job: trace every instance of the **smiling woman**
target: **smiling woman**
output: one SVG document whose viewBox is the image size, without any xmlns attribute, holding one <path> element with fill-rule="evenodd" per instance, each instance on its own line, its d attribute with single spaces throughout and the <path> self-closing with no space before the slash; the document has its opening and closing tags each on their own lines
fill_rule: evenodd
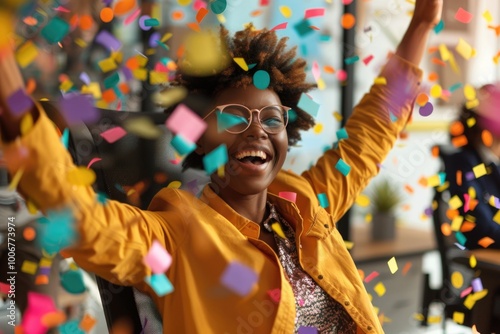
<svg viewBox="0 0 500 334">
<path fill-rule="evenodd" d="M 346 135 L 335 148 L 327 150 L 316 164 L 300 175 L 282 170 L 288 149 L 301 139 L 300 131 L 313 127 L 316 105 L 306 93 L 315 86 L 306 82 L 304 59 L 295 59 L 295 48 L 287 49 L 286 39 L 278 39 L 273 30 L 255 30 L 252 25 L 230 37 L 222 27 L 216 44 L 204 43 L 206 47 L 216 45 L 223 51 L 212 53 L 209 59 L 226 65 L 205 71 L 202 53 L 179 60 L 179 71 L 172 86 L 186 88 L 186 103 L 205 96 L 204 102 L 197 108 L 198 118 L 189 115 L 191 121 L 178 128 L 201 127 L 200 135 L 192 141 L 194 150 L 183 162 L 184 167 L 206 168 L 213 153 L 225 158 L 207 170 L 211 181 L 198 197 L 186 190 L 169 187 L 162 189 L 145 210 L 112 200 L 102 203 L 90 185 L 72 184 L 67 177 L 76 168 L 44 111 L 38 104 L 24 109 L 10 103 L 12 95 L 23 89 L 22 78 L 16 66 L 12 50 L 7 49 L 0 61 L 0 122 L 3 147 L 10 175 L 20 175 L 19 190 L 42 211 L 71 213 L 80 239 L 65 250 L 81 267 L 117 284 L 133 286 L 152 297 L 163 320 L 163 333 L 317 333 L 360 334 L 384 333 L 353 261 L 335 224 L 378 170 L 378 165 L 383 161 L 410 117 L 422 74 L 417 67 L 423 55 L 429 34 L 440 19 L 442 2 L 435 0 L 417 0 L 412 21 L 399 47 L 380 72 L 385 84 L 375 84 L 355 108 L 345 127 Z"/>
</svg>

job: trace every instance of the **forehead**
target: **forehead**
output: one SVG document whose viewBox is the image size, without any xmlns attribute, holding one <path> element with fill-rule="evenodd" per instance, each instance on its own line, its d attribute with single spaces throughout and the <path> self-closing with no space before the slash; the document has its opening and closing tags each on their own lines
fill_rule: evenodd
<svg viewBox="0 0 500 334">
<path fill-rule="evenodd" d="M 233 87 L 227 88 L 221 91 L 215 98 L 215 105 L 230 104 L 232 103 L 237 104 L 241 104 L 246 106 L 252 109 L 255 108 L 260 108 L 265 106 L 272 105 L 281 104 L 281 101 L 279 97 L 273 90 L 269 89 L 261 90 L 252 85 L 248 85 L 247 87 Z"/>
</svg>

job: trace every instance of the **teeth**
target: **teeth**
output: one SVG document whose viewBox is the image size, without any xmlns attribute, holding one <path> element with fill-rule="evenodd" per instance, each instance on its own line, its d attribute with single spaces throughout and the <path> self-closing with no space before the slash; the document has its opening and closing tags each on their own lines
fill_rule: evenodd
<svg viewBox="0 0 500 334">
<path fill-rule="evenodd" d="M 244 151 L 235 155 L 236 159 L 240 160 L 246 157 L 258 157 L 262 159 L 262 160 L 266 160 L 267 156 L 265 152 L 261 151 Z"/>
</svg>

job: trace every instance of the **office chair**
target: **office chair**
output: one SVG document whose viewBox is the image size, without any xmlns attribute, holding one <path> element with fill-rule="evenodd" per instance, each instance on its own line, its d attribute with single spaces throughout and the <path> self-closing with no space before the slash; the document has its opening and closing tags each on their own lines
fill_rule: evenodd
<svg viewBox="0 0 500 334">
<path fill-rule="evenodd" d="M 184 187 L 190 181 L 200 184 L 199 189 L 208 179 L 203 172 L 191 171 L 182 172 L 180 164 L 170 162 L 175 159 L 174 151 L 170 144 L 172 135 L 164 125 L 167 115 L 163 113 L 151 112 L 130 112 L 98 109 L 99 117 L 96 123 L 88 124 L 70 125 L 70 140 L 68 149 L 76 165 L 86 166 L 96 157 L 103 159 L 90 165 L 96 174 L 95 190 L 104 193 L 108 198 L 135 205 L 143 209 L 147 208 L 154 195 L 161 189 L 173 181 L 181 181 Z M 132 287 L 119 286 L 96 276 L 108 328 L 119 321 L 127 321 L 132 327 L 134 333 L 141 333 L 143 329 Z M 100 136 L 102 132 L 117 126 L 124 127 L 126 123 L 140 118 L 145 118 L 155 125 L 160 131 L 160 137 L 153 139 L 148 139 L 129 133 L 114 143 L 109 143 Z M 42 103 L 47 114 L 60 129 L 65 129 L 66 123 L 52 103 Z M 136 196 L 137 201 L 131 203 L 126 193 L 136 192 L 141 196 Z M 197 186 L 192 184 L 187 188 L 192 191 Z"/>
<path fill-rule="evenodd" d="M 451 282 L 451 276 L 453 272 L 457 271 L 461 273 L 464 278 L 464 283 L 465 287 L 470 282 L 473 277 L 474 273 L 468 265 L 469 258 L 465 251 L 458 248 L 455 244 L 457 241 L 453 232 L 448 236 L 444 235 L 442 231 L 442 224 L 451 222 L 446 214 L 450 193 L 446 190 L 440 191 L 435 188 L 433 201 L 436 206 L 432 217 L 434 233 L 439 254 L 440 262 L 440 268 L 442 275 L 442 285 L 436 289 L 430 288 L 430 278 L 428 273 L 424 274 L 424 284 L 422 302 L 422 312 L 423 318 L 421 325 L 428 326 L 428 316 L 430 304 L 434 302 L 441 302 L 444 306 L 443 315 L 443 329 L 445 331 L 446 319 L 453 318 L 453 312 L 459 312 L 464 313 L 465 317 L 463 325 L 468 326 L 472 326 L 471 321 L 471 312 L 463 304 L 464 298 L 460 298 L 460 290 L 455 288 Z M 440 146 L 439 149 L 441 159 L 445 159 L 452 154 L 455 149 L 452 147 Z"/>
</svg>

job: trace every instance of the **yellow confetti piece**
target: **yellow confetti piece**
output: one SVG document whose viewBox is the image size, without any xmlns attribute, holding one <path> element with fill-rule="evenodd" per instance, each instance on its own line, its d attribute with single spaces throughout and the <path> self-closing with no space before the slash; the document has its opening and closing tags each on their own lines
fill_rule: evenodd
<svg viewBox="0 0 500 334">
<path fill-rule="evenodd" d="M 498 224 L 500 224 L 500 210 L 497 210 L 496 214 L 493 217 L 493 221 L 497 223 Z"/>
<path fill-rule="evenodd" d="M 157 85 L 164 84 L 168 82 L 168 74 L 164 72 L 152 71 L 154 70 L 150 71 L 150 78 L 149 80 L 151 85 Z"/>
<path fill-rule="evenodd" d="M 489 23 L 491 23 L 493 19 L 493 18 L 489 10 L 486 10 L 482 15 L 485 20 Z"/>
<path fill-rule="evenodd" d="M 440 44 L 439 46 L 439 50 L 441 58 L 444 61 L 448 61 L 451 57 L 451 56 L 450 52 L 445 44 Z"/>
<path fill-rule="evenodd" d="M 181 187 L 181 182 L 179 181 L 173 181 L 168 184 L 167 188 L 172 188 L 177 189 Z"/>
<path fill-rule="evenodd" d="M 464 219 L 463 216 L 457 216 L 455 217 L 454 217 L 451 223 L 451 230 L 457 232 L 458 230 L 459 232 L 462 225 Z"/>
<path fill-rule="evenodd" d="M 244 58 L 238 57 L 233 58 L 233 59 L 243 70 L 248 71 L 248 66 Z"/>
<path fill-rule="evenodd" d="M 219 22 L 223 24 L 226 22 L 226 19 L 224 15 L 222 14 L 217 14 L 216 16 Z"/>
<path fill-rule="evenodd" d="M 385 85 L 387 84 L 386 78 L 384 77 L 377 77 L 376 79 L 375 77 L 374 84 L 378 84 Z"/>
<path fill-rule="evenodd" d="M 66 176 L 66 180 L 70 183 L 74 185 L 81 186 L 88 186 L 92 185 L 95 181 L 96 177 L 95 172 L 91 169 L 87 169 L 87 168 L 83 166 L 79 166 L 72 169 L 67 172 Z"/>
<path fill-rule="evenodd" d="M 379 282 L 375 285 L 374 290 L 380 298 L 382 296 L 386 293 L 386 289 L 383 283 L 384 282 Z"/>
<path fill-rule="evenodd" d="M 453 286 L 457 289 L 459 289 L 463 286 L 463 282 L 464 282 L 463 276 L 460 272 L 456 271 L 452 273 L 451 278 L 451 282 Z"/>
<path fill-rule="evenodd" d="M 343 118 L 342 115 L 338 112 L 337 111 L 333 113 L 333 117 L 339 122 L 342 121 Z"/>
<path fill-rule="evenodd" d="M 14 191 L 17 187 L 19 183 L 21 178 L 24 171 L 24 168 L 20 168 L 15 174 L 10 183 L 8 187 L 9 190 Z"/>
<path fill-rule="evenodd" d="M 356 199 L 356 204 L 362 207 L 366 207 L 369 206 L 370 202 L 370 197 L 364 194 L 360 194 Z"/>
<path fill-rule="evenodd" d="M 280 224 L 277 222 L 276 222 L 271 225 L 272 230 L 276 232 L 280 238 L 285 239 L 286 239 L 286 237 L 282 229 Z"/>
<path fill-rule="evenodd" d="M 323 124 L 319 123 L 318 123 L 314 126 L 313 131 L 316 134 L 320 134 L 323 130 Z"/>
<path fill-rule="evenodd" d="M 471 255 L 469 259 L 469 264 L 471 268 L 475 268 L 477 264 L 477 260 L 475 256 L 476 255 Z"/>
<path fill-rule="evenodd" d="M 38 55 L 38 50 L 35 44 L 31 41 L 28 41 L 22 45 L 16 52 L 15 56 L 16 60 L 20 67 L 24 68 L 31 64 L 36 58 Z"/>
<path fill-rule="evenodd" d="M 66 92 L 70 90 L 73 86 L 73 82 L 70 80 L 65 80 L 65 81 L 61 83 L 59 88 L 64 92 Z"/>
<path fill-rule="evenodd" d="M 473 117 L 469 118 L 466 121 L 466 123 L 469 128 L 473 127 L 476 123 L 476 119 Z"/>
<path fill-rule="evenodd" d="M 344 240 L 344 243 L 347 249 L 350 250 L 354 247 L 354 242 Z"/>
<path fill-rule="evenodd" d="M 292 15 L 292 11 L 290 7 L 286 6 L 280 6 L 279 9 L 280 13 L 286 18 L 290 18 Z"/>
<path fill-rule="evenodd" d="M 218 167 L 217 171 L 217 175 L 221 178 L 223 178 L 225 175 L 225 167 L 226 166 L 222 165 Z"/>
<path fill-rule="evenodd" d="M 365 222 L 370 223 L 371 223 L 371 222 L 373 219 L 373 217 L 371 213 L 367 213 L 365 216 Z"/>
<path fill-rule="evenodd" d="M 99 83 L 95 82 L 92 82 L 88 85 L 86 85 L 82 86 L 81 91 L 82 94 L 91 94 L 95 100 L 98 100 L 102 98 L 102 94 L 101 89 Z"/>
<path fill-rule="evenodd" d="M 147 73 L 148 73 L 146 69 L 139 68 L 134 70 L 133 69 L 132 73 L 135 79 L 139 80 L 140 81 L 145 81 L 147 78 Z"/>
<path fill-rule="evenodd" d="M 431 176 L 427 179 L 427 185 L 430 187 L 435 187 L 440 185 L 441 181 L 441 180 L 438 174 Z"/>
<path fill-rule="evenodd" d="M 463 324 L 464 320 L 464 313 L 460 312 L 454 312 L 453 315 L 453 320 L 454 322 L 459 324 Z"/>
<path fill-rule="evenodd" d="M 393 274 L 398 271 L 398 267 L 397 262 L 394 256 L 388 261 L 388 265 L 391 272 L 391 274 Z"/>
<path fill-rule="evenodd" d="M 112 58 L 106 58 L 98 62 L 98 65 L 103 73 L 106 73 L 116 69 L 117 67 L 117 65 L 114 59 Z"/>
<path fill-rule="evenodd" d="M 14 18 L 12 14 L 9 12 L 2 9 L 0 9 L 0 22 L 2 22 L 2 24 L 0 24 L 0 48 L 10 43 L 10 39 L 13 33 L 12 25 L 8 23 L 10 22 L 14 22 Z"/>
<path fill-rule="evenodd" d="M 451 209 L 456 209 L 460 208 L 463 204 L 463 203 L 457 194 L 450 199 L 448 203 Z"/>
<path fill-rule="evenodd" d="M 21 135 L 25 135 L 26 134 L 32 129 L 33 125 L 33 118 L 31 114 L 32 113 L 28 113 L 22 118 L 20 126 Z"/>
<path fill-rule="evenodd" d="M 464 87 L 463 92 L 464 90 L 464 95 L 467 100 L 472 100 L 476 99 L 476 92 L 475 88 L 471 85 L 470 84 L 466 84 Z"/>
<path fill-rule="evenodd" d="M 52 265 L 52 259 L 44 257 L 43 256 L 40 260 L 39 265 L 41 267 L 51 267 Z"/>
<path fill-rule="evenodd" d="M 442 88 L 439 84 L 435 84 L 431 87 L 430 92 L 431 97 L 436 98 L 437 98 L 441 97 L 442 93 Z"/>
<path fill-rule="evenodd" d="M 485 167 L 484 163 L 482 163 L 474 167 L 473 168 L 473 172 L 476 178 L 478 178 L 482 176 L 486 175 L 487 171 L 486 170 L 486 165 Z"/>
<path fill-rule="evenodd" d="M 26 202 L 26 206 L 30 214 L 36 214 L 38 210 L 37 206 L 30 200 L 27 200 Z"/>
<path fill-rule="evenodd" d="M 427 320 L 429 324 L 440 324 L 442 321 L 442 317 L 440 316 L 429 316 Z"/>
<path fill-rule="evenodd" d="M 322 78 L 318 78 L 317 83 L 317 88 L 320 90 L 324 90 L 326 88 L 326 84 L 324 80 Z"/>
<path fill-rule="evenodd" d="M 27 260 L 24 260 L 21 267 L 21 271 L 28 274 L 33 275 L 36 273 L 37 269 L 38 268 L 37 263 Z"/>
<path fill-rule="evenodd" d="M 468 101 L 464 104 L 466 104 L 466 108 L 468 109 L 472 109 L 478 106 L 479 104 L 479 100 L 477 99 L 473 99 L 475 100 Z"/>
<path fill-rule="evenodd" d="M 459 41 L 456 47 L 456 50 L 464 59 L 469 60 L 473 55 L 473 49 L 471 45 L 461 38 L 459 38 Z"/>
</svg>

